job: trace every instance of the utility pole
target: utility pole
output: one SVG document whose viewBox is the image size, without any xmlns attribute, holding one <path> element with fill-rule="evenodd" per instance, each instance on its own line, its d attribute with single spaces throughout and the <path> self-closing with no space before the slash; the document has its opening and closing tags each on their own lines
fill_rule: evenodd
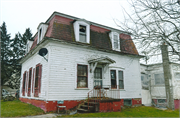
<svg viewBox="0 0 180 118">
<path fill-rule="evenodd" d="M 162 45 L 161 46 L 162 55 L 163 65 L 164 76 L 165 82 L 166 98 L 167 100 L 167 107 L 171 109 L 172 110 L 174 110 L 174 105 L 173 92 L 172 77 L 170 69 L 169 58 L 167 45 L 164 44 Z"/>
</svg>

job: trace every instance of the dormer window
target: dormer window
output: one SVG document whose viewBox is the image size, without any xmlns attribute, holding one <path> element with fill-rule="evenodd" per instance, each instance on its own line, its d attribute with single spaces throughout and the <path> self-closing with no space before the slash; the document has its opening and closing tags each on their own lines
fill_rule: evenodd
<svg viewBox="0 0 180 118">
<path fill-rule="evenodd" d="M 74 24 L 75 38 L 77 42 L 88 43 L 90 43 L 90 27 L 89 23 L 84 20 L 80 21 L 76 21 Z"/>
<path fill-rule="evenodd" d="M 37 43 L 38 43 L 42 40 L 43 40 L 44 37 L 46 33 L 48 26 L 48 24 L 42 23 L 40 23 L 37 29 L 38 29 L 38 38 Z"/>
<path fill-rule="evenodd" d="M 39 31 L 39 39 L 41 39 L 42 27 Z"/>
<path fill-rule="evenodd" d="M 110 36 L 111 41 L 112 45 L 112 49 L 118 51 L 120 51 L 120 43 L 119 34 L 116 32 L 111 32 L 109 36 Z"/>
<path fill-rule="evenodd" d="M 82 42 L 86 43 L 86 26 L 80 25 L 79 28 L 79 41 Z"/>
</svg>

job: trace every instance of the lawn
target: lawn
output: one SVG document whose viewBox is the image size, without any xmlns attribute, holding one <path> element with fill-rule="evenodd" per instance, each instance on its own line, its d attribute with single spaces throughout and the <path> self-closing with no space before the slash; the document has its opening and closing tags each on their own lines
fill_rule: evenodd
<svg viewBox="0 0 180 118">
<path fill-rule="evenodd" d="M 1 100 L 1 117 L 14 117 L 27 116 L 44 114 L 44 111 L 39 108 L 34 106 L 30 104 L 24 103 L 18 100 L 10 101 L 5 101 L 5 102 Z"/>
<path fill-rule="evenodd" d="M 64 115 L 61 117 L 179 117 L 179 111 L 177 110 L 174 111 L 170 110 L 160 110 L 153 107 L 149 107 L 141 106 L 142 107 L 127 108 L 123 110 L 120 112 L 115 112 L 99 113 L 90 113 L 80 114 L 70 115 L 72 116 L 68 115 Z"/>
</svg>

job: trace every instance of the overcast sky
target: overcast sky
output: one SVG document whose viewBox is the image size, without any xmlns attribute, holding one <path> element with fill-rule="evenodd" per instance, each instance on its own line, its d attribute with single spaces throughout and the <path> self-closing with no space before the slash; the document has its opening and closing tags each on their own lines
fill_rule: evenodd
<svg viewBox="0 0 180 118">
<path fill-rule="evenodd" d="M 55 11 L 73 16 L 80 18 L 83 18 L 90 21 L 104 25 L 116 28 L 118 28 L 115 24 L 113 20 L 113 18 L 120 19 L 118 20 L 123 20 L 123 13 L 122 6 L 128 10 L 130 8 L 128 3 L 127 0 L 0 0 L 0 24 L 2 25 L 3 22 L 6 22 L 8 33 L 11 33 L 11 38 L 14 38 L 15 34 L 16 33 L 20 32 L 22 35 L 25 31 L 25 29 L 29 27 L 34 35 L 37 31 L 37 26 L 38 28 L 39 23 L 44 22 L 49 18 L 51 14 Z"/>
</svg>

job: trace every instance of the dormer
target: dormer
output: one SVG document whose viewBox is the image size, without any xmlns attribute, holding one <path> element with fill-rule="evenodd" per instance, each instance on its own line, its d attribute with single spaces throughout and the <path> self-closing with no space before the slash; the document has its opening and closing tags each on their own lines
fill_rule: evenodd
<svg viewBox="0 0 180 118">
<path fill-rule="evenodd" d="M 27 41 L 26 48 L 26 52 L 27 54 L 30 50 L 33 43 L 33 40 L 28 39 L 30 40 Z"/>
<path fill-rule="evenodd" d="M 38 31 L 38 37 L 37 44 L 43 39 L 48 27 L 48 24 L 44 23 L 40 23 L 37 29 Z"/>
<path fill-rule="evenodd" d="M 113 31 L 111 32 L 110 32 L 109 36 L 111 40 L 112 45 L 112 49 L 118 51 L 120 51 L 120 40 L 119 33 Z"/>
<path fill-rule="evenodd" d="M 88 43 L 89 45 L 90 41 L 90 23 L 87 21 L 83 19 L 79 19 L 75 21 L 73 25 L 74 25 L 75 38 L 77 42 Z"/>
</svg>

